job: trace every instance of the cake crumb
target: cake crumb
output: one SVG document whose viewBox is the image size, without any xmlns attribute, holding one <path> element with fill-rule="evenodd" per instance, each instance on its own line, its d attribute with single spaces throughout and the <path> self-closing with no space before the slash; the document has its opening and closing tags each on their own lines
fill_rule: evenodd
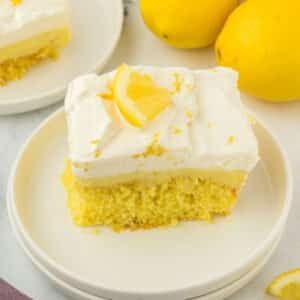
<svg viewBox="0 0 300 300">
<path fill-rule="evenodd" d="M 96 140 L 92 140 L 91 139 L 90 144 L 97 145 L 100 143 L 100 139 L 94 139 Z"/>
<path fill-rule="evenodd" d="M 99 149 L 97 149 L 94 154 L 94 158 L 99 158 L 101 155 L 101 150 Z"/>
<path fill-rule="evenodd" d="M 172 221 L 171 219 L 170 225 L 173 227 L 177 226 L 179 222 L 178 221 L 177 219 L 173 219 Z"/>
<path fill-rule="evenodd" d="M 231 135 L 230 137 L 229 135 L 227 142 L 229 145 L 233 144 L 234 140 L 235 142 L 235 137 Z"/>
<path fill-rule="evenodd" d="M 208 122 L 207 126 L 208 128 L 212 128 L 213 127 L 213 123 L 209 122 Z"/>
<path fill-rule="evenodd" d="M 98 228 L 93 228 L 91 231 L 92 235 L 96 236 L 100 234 L 100 229 Z"/>
<path fill-rule="evenodd" d="M 122 226 L 121 226 L 118 224 L 113 224 L 112 226 L 112 230 L 117 233 L 118 233 L 123 229 Z"/>
<path fill-rule="evenodd" d="M 192 114 L 190 111 L 186 111 L 185 116 L 187 117 L 185 118 L 191 119 L 193 115 Z"/>
</svg>

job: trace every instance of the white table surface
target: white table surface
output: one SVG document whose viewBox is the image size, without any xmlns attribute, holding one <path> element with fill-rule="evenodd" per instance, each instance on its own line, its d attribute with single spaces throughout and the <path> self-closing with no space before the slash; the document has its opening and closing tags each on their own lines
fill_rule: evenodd
<svg viewBox="0 0 300 300">
<path fill-rule="evenodd" d="M 38 111 L 14 116 L 0 117 L 0 278 L 4 279 L 32 298 L 40 300 L 63 300 L 67 299 L 52 286 L 48 282 L 31 264 L 18 245 L 10 227 L 6 209 L 5 196 L 10 169 L 19 149 L 35 127 L 51 113 L 61 106 L 62 103 Z M 286 104 L 271 104 L 259 101 L 243 95 L 243 99 L 246 105 L 262 119 L 280 140 L 287 152 L 293 170 L 294 180 L 294 201 L 287 228 L 280 244 L 272 258 L 257 278 L 239 292 L 229 298 L 231 300 L 264 300 L 272 299 L 264 294 L 264 289 L 274 275 L 292 268 L 300 267 L 300 202 L 299 198 L 300 192 L 300 101 Z M 123 35 L 115 53 L 105 69 L 112 69 L 124 61 L 130 64 L 169 65 L 178 65 L 194 68 L 214 66 L 214 58 L 212 49 L 190 51 L 178 50 L 167 47 L 155 38 L 144 27 L 135 4 L 130 4 L 128 11 L 128 15 L 125 21 Z"/>
</svg>

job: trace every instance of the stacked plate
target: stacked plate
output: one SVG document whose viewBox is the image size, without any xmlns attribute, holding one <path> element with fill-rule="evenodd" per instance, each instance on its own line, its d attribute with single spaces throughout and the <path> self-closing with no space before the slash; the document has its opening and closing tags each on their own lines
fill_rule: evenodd
<svg viewBox="0 0 300 300">
<path fill-rule="evenodd" d="M 33 134 L 25 144 L 18 157 L 11 175 L 7 198 L 10 219 L 20 245 L 38 269 L 67 294 L 76 299 L 120 299 L 124 300 L 147 299 L 182 300 L 191 298 L 201 300 L 222 299 L 227 297 L 250 281 L 261 269 L 271 256 L 279 241 L 284 228 L 291 205 L 292 184 L 290 170 L 285 156 L 279 144 L 259 120 L 254 127 L 260 146 L 261 161 L 250 177 L 231 216 L 217 219 L 214 224 L 195 222 L 181 224 L 175 228 L 116 233 L 104 228 L 81 229 L 72 224 L 66 205 L 66 197 L 59 178 L 64 166 L 64 161 L 67 155 L 67 145 L 65 115 L 63 110 L 59 110 L 47 119 Z"/>
</svg>

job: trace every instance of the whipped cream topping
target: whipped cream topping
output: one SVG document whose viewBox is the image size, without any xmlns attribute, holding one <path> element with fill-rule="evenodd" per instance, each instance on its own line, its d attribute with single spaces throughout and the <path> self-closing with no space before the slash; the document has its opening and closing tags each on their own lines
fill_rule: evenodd
<svg viewBox="0 0 300 300">
<path fill-rule="evenodd" d="M 0 0 L 0 48 L 25 40 L 35 35 L 63 27 L 69 26 L 69 6 L 67 0 L 25 0 L 14 6 L 11 0 Z"/>
<path fill-rule="evenodd" d="M 136 66 L 137 71 L 150 75 L 156 84 L 173 92 L 172 97 L 173 103 L 144 128 L 137 128 L 132 126 L 123 118 L 113 101 L 107 101 L 99 96 L 108 92 L 115 72 L 108 73 L 100 76 L 89 74 L 76 79 L 70 84 L 65 103 L 68 127 L 69 155 L 75 176 L 86 178 L 97 178 L 149 171 L 171 171 L 179 169 L 190 169 L 237 170 L 249 172 L 258 161 L 258 147 L 257 142 L 244 110 L 237 87 L 237 73 L 229 69 L 222 68 L 194 71 L 182 68 L 167 68 Z"/>
</svg>

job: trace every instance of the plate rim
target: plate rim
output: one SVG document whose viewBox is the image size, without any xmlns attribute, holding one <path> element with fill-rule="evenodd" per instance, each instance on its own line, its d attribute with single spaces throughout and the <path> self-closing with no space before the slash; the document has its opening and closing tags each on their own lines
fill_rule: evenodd
<svg viewBox="0 0 300 300">
<path fill-rule="evenodd" d="M 51 105 L 56 103 L 62 100 L 67 90 L 68 84 L 67 82 L 64 86 L 58 87 L 35 96 L 29 97 L 18 98 L 18 100 L 11 102 L 10 100 L 2 101 L 0 103 L 0 115 L 6 115 L 17 114 L 31 111 Z M 120 39 L 123 28 L 124 18 L 124 5 L 122 0 L 113 0 L 115 3 L 114 12 L 117 17 L 117 29 L 114 33 L 111 45 L 108 50 L 103 57 L 98 59 L 95 63 L 95 66 L 81 74 L 90 73 L 95 73 L 99 74 L 111 57 L 115 51 L 117 46 Z"/>
<path fill-rule="evenodd" d="M 266 248 L 271 242 L 279 231 L 284 229 L 291 208 L 293 197 L 293 183 L 291 167 L 286 152 L 277 138 L 260 119 L 252 111 L 247 108 L 246 111 L 250 113 L 255 119 L 257 124 L 263 128 L 273 140 L 281 156 L 286 175 L 286 179 L 285 204 L 279 217 L 264 241 L 247 258 L 244 263 L 229 272 L 219 275 L 219 276 L 200 285 L 194 284 L 175 289 L 169 289 L 153 291 L 141 290 L 123 290 L 115 288 L 108 288 L 99 284 L 85 280 L 77 275 L 61 266 L 56 262 L 34 242 L 30 235 L 26 230 L 17 214 L 17 209 L 15 205 L 12 205 L 12 210 L 16 217 L 16 221 L 22 234 L 26 240 L 40 257 L 52 268 L 65 277 L 95 290 L 101 290 L 108 293 L 112 293 L 120 295 L 143 296 L 174 295 L 188 291 L 194 291 L 200 287 L 212 286 L 217 283 L 224 281 L 226 278 L 231 277 L 236 273 L 241 272 L 250 261 L 255 261 L 255 258 L 260 257 Z M 32 133 L 27 139 L 21 148 L 15 160 L 9 177 L 11 181 L 12 193 L 11 202 L 15 204 L 14 197 L 15 199 L 13 187 L 15 183 L 18 164 L 31 141 L 39 131 L 53 119 L 64 113 L 64 108 L 61 107 L 46 118 Z"/>
</svg>

